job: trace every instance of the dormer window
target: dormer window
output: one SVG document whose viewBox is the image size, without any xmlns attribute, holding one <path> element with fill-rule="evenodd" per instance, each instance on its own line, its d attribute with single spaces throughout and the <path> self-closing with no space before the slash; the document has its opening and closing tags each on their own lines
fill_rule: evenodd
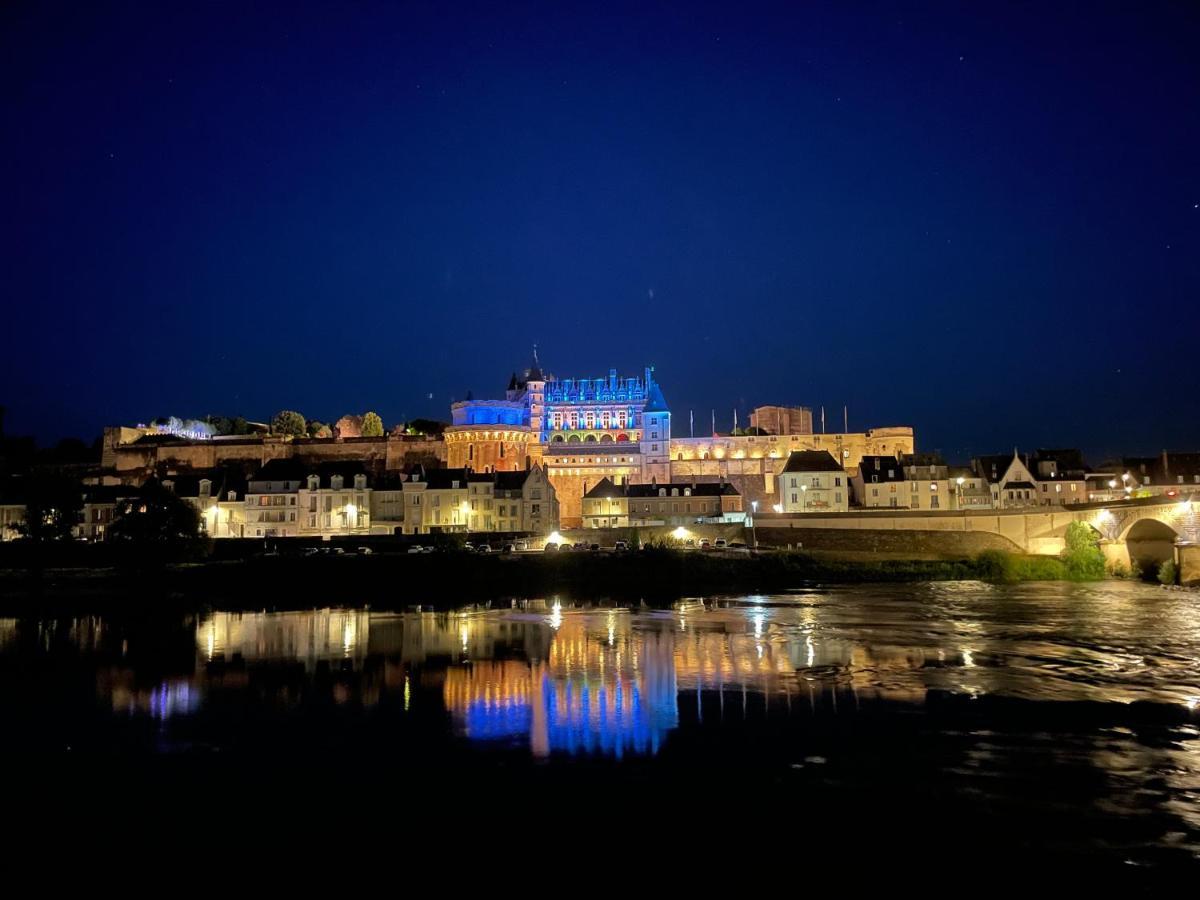
<svg viewBox="0 0 1200 900">
<path fill-rule="evenodd" d="M 334 475 L 331 479 L 331 488 L 334 490 L 341 490 L 343 487 L 343 476 L 339 475 Z"/>
<path fill-rule="evenodd" d="M 201 479 L 199 483 L 199 492 L 200 496 L 210 496 L 212 483 L 210 479 Z"/>
<path fill-rule="evenodd" d="M 357 474 L 354 479 L 354 486 L 356 490 L 361 490 L 366 488 L 366 476 L 362 474 Z"/>
<path fill-rule="evenodd" d="M 309 475 L 307 481 L 307 489 L 310 491 L 314 491 L 318 490 L 319 484 L 318 476 L 314 475 Z"/>
<path fill-rule="evenodd" d="M 664 488 L 659 488 L 658 492 L 658 496 L 661 497 L 665 497 L 666 495 L 666 489 Z"/>
<path fill-rule="evenodd" d="M 686 497 L 690 497 L 692 492 L 690 487 L 684 489 L 684 496 Z"/>
<path fill-rule="evenodd" d="M 227 494 L 226 499 L 230 502 L 236 502 L 237 498 L 236 492 L 231 490 Z"/>
<path fill-rule="evenodd" d="M 671 496 L 673 497 L 677 497 L 679 496 L 679 492 L 677 488 L 672 488 L 671 492 Z"/>
</svg>

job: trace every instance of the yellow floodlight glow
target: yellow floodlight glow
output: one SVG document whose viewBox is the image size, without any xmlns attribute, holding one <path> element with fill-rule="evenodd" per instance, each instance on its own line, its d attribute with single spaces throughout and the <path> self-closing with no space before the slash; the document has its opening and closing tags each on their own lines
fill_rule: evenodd
<svg viewBox="0 0 1200 900">
<path fill-rule="evenodd" d="M 563 538 L 558 531 L 554 531 L 550 533 L 547 539 L 547 543 L 555 543 L 559 544 L 563 543 Z"/>
<path fill-rule="evenodd" d="M 682 526 L 678 526 L 671 533 L 674 538 L 678 540 L 684 540 L 691 534 L 688 530 Z"/>
</svg>

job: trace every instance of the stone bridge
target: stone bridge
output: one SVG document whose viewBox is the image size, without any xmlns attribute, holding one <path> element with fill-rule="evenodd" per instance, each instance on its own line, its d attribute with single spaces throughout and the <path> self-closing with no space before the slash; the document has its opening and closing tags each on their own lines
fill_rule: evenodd
<svg viewBox="0 0 1200 900">
<path fill-rule="evenodd" d="M 1170 558 L 1171 547 L 1178 542 L 1200 543 L 1200 494 L 1178 497 L 1157 497 L 1077 505 L 1005 510 L 913 511 L 887 510 L 795 515 L 760 514 L 754 518 L 760 532 L 778 528 L 801 530 L 805 528 L 877 530 L 902 530 L 955 533 L 983 532 L 998 535 L 1012 544 L 1014 550 L 1038 554 L 1057 554 L 1064 549 L 1066 528 L 1073 521 L 1085 522 L 1099 533 L 1107 558 L 1128 564 L 1131 560 L 1130 544 L 1143 548 L 1157 559 Z"/>
</svg>

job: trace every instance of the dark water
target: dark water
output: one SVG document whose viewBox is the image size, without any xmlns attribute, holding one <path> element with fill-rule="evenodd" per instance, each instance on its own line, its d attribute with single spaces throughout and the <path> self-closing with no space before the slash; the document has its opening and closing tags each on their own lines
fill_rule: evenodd
<svg viewBox="0 0 1200 900">
<path fill-rule="evenodd" d="M 799 829 L 868 834 L 887 822 L 885 844 L 912 843 L 1153 867 L 1191 866 L 1200 850 L 1200 596 L 1122 583 L 1095 586 L 1037 585 L 1000 589 L 977 584 L 848 587 L 784 595 L 686 601 L 666 610 L 573 606 L 565 600 L 531 601 L 512 608 L 404 615 L 336 608 L 305 612 L 206 615 L 146 621 L 0 619 L 0 745 L 7 756 L 103 782 L 143 787 L 187 781 L 186 793 L 236 783 L 239 805 L 250 789 L 264 812 L 277 808 L 281 798 L 335 797 L 339 807 L 368 806 L 391 794 L 411 800 L 437 783 L 434 809 L 462 803 L 476 812 L 527 804 L 553 809 L 567 796 L 569 809 L 590 817 L 623 791 L 712 817 L 706 828 L 765 829 L 781 815 Z"/>
</svg>

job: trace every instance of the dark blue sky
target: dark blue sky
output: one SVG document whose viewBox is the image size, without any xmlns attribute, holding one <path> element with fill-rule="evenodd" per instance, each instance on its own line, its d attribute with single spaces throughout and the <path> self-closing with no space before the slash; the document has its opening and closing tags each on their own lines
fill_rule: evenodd
<svg viewBox="0 0 1200 900">
<path fill-rule="evenodd" d="M 0 11 L 3 329 L 8 430 L 51 439 L 160 415 L 239 414 L 263 420 L 282 407 L 324 420 L 373 407 L 390 424 L 405 416 L 446 416 L 451 398 L 498 394 L 537 341 L 544 365 L 563 377 L 634 371 L 653 363 L 684 434 L 688 408 L 728 429 L 733 408 L 783 402 L 828 407 L 832 431 L 848 403 L 851 428 L 911 422 L 921 447 L 956 455 L 1030 445 L 1080 445 L 1092 454 L 1200 447 L 1200 7 L 1190 3 L 755 5 L 548 4 L 331 4 L 295 10 L 288 4 L 8 3 Z"/>
</svg>

